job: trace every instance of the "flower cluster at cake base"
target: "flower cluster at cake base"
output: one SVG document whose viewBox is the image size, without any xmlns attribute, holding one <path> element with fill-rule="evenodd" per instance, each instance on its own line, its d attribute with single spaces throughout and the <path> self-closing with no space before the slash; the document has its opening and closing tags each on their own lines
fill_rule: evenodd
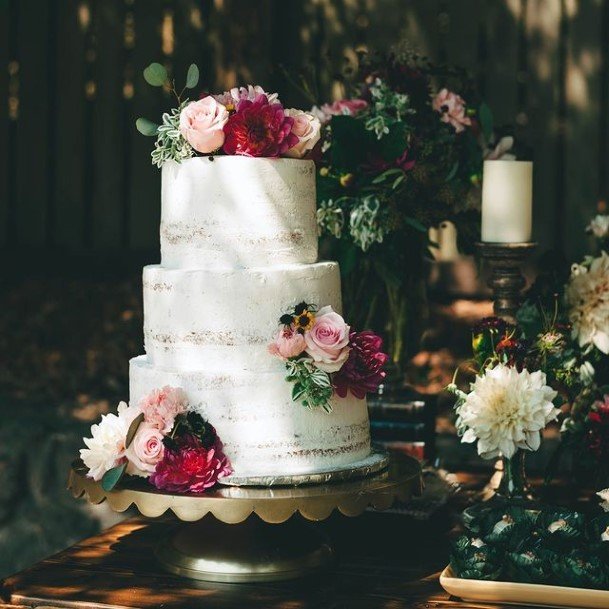
<svg viewBox="0 0 609 609">
<path fill-rule="evenodd" d="M 365 395 L 376 391 L 386 375 L 383 369 L 389 356 L 382 352 L 382 339 L 371 331 L 355 332 L 331 306 L 318 307 L 303 301 L 295 306 L 293 310 L 281 316 L 279 322 L 281 326 L 275 340 L 269 345 L 268 352 L 284 361 L 287 371 L 286 381 L 293 383 L 292 398 L 310 409 L 319 407 L 328 412 L 332 410 L 331 401 L 334 395 L 344 399 L 350 392 L 356 398 L 363 399 Z"/>
<path fill-rule="evenodd" d="M 155 149 L 152 153 L 152 163 L 160 167 L 169 160 L 180 162 L 193 156 L 222 154 L 272 158 L 276 157 L 303 158 L 311 152 L 320 138 L 321 124 L 319 119 L 312 114 L 294 108 L 286 109 L 279 100 L 277 93 L 269 93 L 259 86 L 235 87 L 220 94 L 203 93 L 198 100 L 183 99 L 184 91 L 198 86 L 199 70 L 195 64 L 190 65 L 184 88 L 179 93 L 175 88 L 175 83 L 161 64 L 153 63 L 144 70 L 144 77 L 149 84 L 156 87 L 164 87 L 175 95 L 178 106 L 163 114 L 160 126 L 144 118 L 137 119 L 136 126 L 143 135 L 156 137 Z"/>
<path fill-rule="evenodd" d="M 214 428 L 197 413 L 189 409 L 187 395 L 179 388 L 166 386 L 155 390 L 142 399 L 137 406 L 120 403 L 116 414 L 103 415 L 100 423 L 93 425 L 91 429 L 92 437 L 83 439 L 87 448 L 81 449 L 80 456 L 88 471 L 88 476 L 97 481 L 101 480 L 104 490 L 111 490 L 125 474 L 146 478 L 155 487 L 164 491 L 180 493 L 200 493 L 214 486 L 219 479 L 231 473 L 231 467 Z"/>
</svg>

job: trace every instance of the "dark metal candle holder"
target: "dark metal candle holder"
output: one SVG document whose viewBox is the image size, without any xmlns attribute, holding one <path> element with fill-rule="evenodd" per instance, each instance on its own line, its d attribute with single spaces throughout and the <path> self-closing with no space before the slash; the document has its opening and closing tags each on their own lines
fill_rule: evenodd
<svg viewBox="0 0 609 609">
<path fill-rule="evenodd" d="M 537 247 L 537 243 L 533 242 L 515 243 L 501 243 L 477 242 L 476 247 L 482 258 L 487 261 L 491 270 L 491 275 L 487 285 L 493 290 L 494 314 L 510 323 L 516 323 L 516 314 L 521 302 L 521 293 L 526 284 L 526 280 L 521 270 L 523 263 Z"/>
</svg>

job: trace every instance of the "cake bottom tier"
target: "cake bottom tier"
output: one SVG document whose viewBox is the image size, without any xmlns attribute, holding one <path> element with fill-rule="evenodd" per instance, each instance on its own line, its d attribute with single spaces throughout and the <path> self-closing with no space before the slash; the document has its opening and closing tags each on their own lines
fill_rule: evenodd
<svg viewBox="0 0 609 609">
<path fill-rule="evenodd" d="M 151 390 L 167 385 L 182 388 L 187 394 L 192 409 L 197 411 L 216 428 L 236 476 L 247 477 L 290 475 L 317 473 L 348 465 L 365 459 L 371 452 L 367 402 L 350 396 L 333 399 L 331 414 L 320 409 L 310 410 L 291 400 L 291 385 L 285 381 L 283 369 L 261 374 L 246 373 L 212 374 L 201 371 L 184 371 L 156 366 L 150 363 L 146 356 L 139 356 L 130 361 L 130 401 L 135 405 Z"/>
</svg>

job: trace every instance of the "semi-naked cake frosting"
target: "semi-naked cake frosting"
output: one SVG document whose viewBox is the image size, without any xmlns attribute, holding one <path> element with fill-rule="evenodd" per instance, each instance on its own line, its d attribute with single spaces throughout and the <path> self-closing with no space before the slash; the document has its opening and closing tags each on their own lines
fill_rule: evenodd
<svg viewBox="0 0 609 609">
<path fill-rule="evenodd" d="M 302 300 L 342 312 L 338 263 L 317 261 L 317 241 L 314 163 L 303 160 L 220 156 L 198 157 L 162 166 L 161 264 L 143 268 L 145 354 L 130 362 L 130 397 L 134 404 L 153 389 L 168 385 L 183 388 L 192 407 L 215 426 L 236 477 L 283 476 L 331 471 L 365 459 L 370 453 L 369 419 L 365 399 L 333 397 L 331 414 L 293 402 L 284 363 L 268 353 L 267 346 L 277 334 L 279 317 Z"/>
</svg>

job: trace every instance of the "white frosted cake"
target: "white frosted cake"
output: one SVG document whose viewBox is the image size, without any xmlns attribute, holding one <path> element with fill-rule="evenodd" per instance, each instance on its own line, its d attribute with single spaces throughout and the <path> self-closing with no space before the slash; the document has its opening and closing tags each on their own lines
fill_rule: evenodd
<svg viewBox="0 0 609 609">
<path fill-rule="evenodd" d="M 181 387 L 187 394 L 190 405 L 215 426 L 236 477 L 296 475 L 329 471 L 363 460 L 370 454 L 369 420 L 365 399 L 332 397 L 332 412 L 307 408 L 293 401 L 284 363 L 269 354 L 267 347 L 278 332 L 278 317 L 302 301 L 332 306 L 335 311 L 341 312 L 341 295 L 338 263 L 317 261 L 316 199 L 314 162 L 305 160 L 252 158 L 243 156 L 194 157 L 181 163 L 167 162 L 162 170 L 161 264 L 146 267 L 143 274 L 145 355 L 133 359 L 130 364 L 130 399 L 135 404 L 153 389 L 166 385 Z"/>
</svg>

